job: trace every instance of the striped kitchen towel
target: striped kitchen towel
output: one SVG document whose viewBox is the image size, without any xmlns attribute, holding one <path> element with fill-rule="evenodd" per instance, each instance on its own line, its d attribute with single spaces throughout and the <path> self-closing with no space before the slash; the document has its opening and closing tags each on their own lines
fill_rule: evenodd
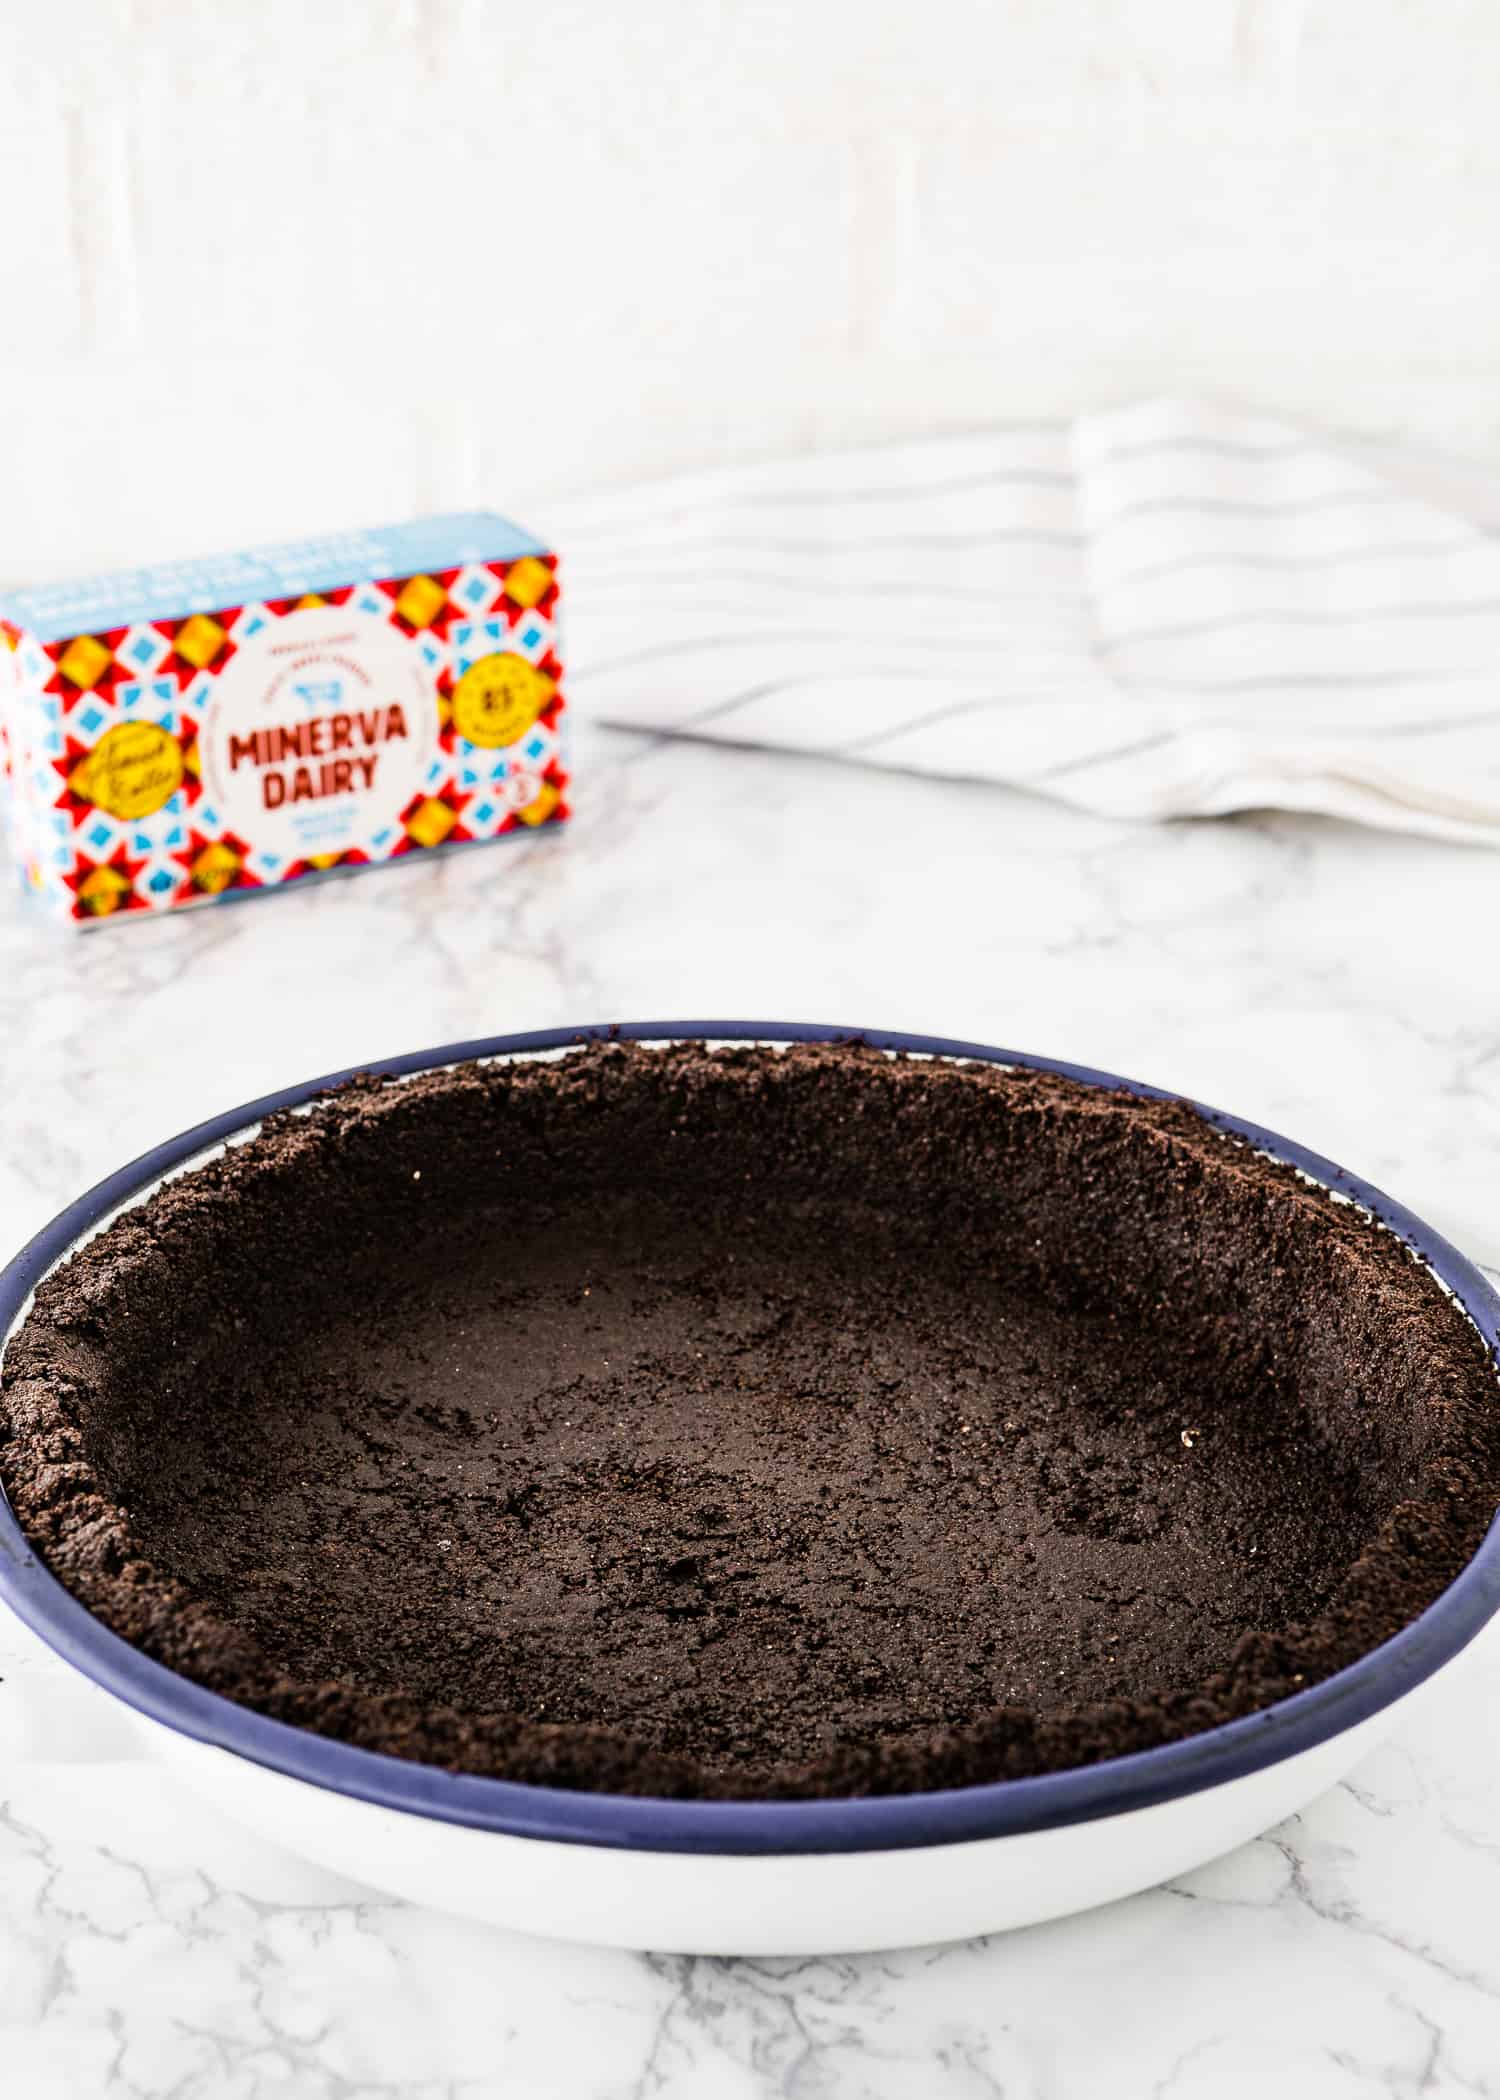
<svg viewBox="0 0 1500 2100">
<path fill-rule="evenodd" d="M 1158 819 L 1266 807 L 1308 810 L 1455 839 L 1500 843 L 1500 498 L 1495 481 L 1357 439 L 1334 439 L 1207 403 L 1161 400 L 1084 418 L 681 479 L 588 500 L 558 520 L 572 578 L 574 691 L 587 709 L 611 724 L 1029 787 L 1108 816 Z"/>
</svg>

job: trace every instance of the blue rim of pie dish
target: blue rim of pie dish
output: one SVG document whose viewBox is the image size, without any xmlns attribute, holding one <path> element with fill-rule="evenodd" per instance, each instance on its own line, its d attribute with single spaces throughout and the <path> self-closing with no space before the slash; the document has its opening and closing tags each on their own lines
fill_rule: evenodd
<svg viewBox="0 0 1500 2100">
<path fill-rule="evenodd" d="M 1423 1682 L 1459 1652 L 1500 1608 L 1500 1516 L 1460 1574 L 1414 1622 L 1337 1674 L 1257 1713 L 1160 1747 L 1063 1772 L 919 1794 L 801 1801 L 688 1801 L 565 1790 L 455 1772 L 367 1751 L 258 1714 L 184 1678 L 114 1635 L 47 1572 L 0 1494 L 0 1598 L 60 1656 L 109 1693 L 170 1730 L 341 1795 L 453 1824 L 539 1840 L 683 1854 L 771 1855 L 918 1848 L 1031 1832 L 1115 1816 L 1244 1778 L 1356 1726 Z M 717 1020 L 618 1024 L 517 1034 L 454 1043 L 352 1069 L 397 1078 L 464 1061 L 563 1052 L 598 1039 L 788 1043 L 856 1040 L 890 1052 L 985 1062 L 1047 1073 L 1148 1098 L 1173 1098 L 1168 1091 L 1071 1063 L 964 1041 L 827 1025 Z M 84 1237 L 161 1180 L 275 1112 L 300 1106 L 354 1075 L 352 1070 L 311 1079 L 210 1119 L 142 1155 L 71 1204 L 0 1273 L 0 1337 L 12 1333 L 38 1282 Z M 1210 1125 L 1240 1138 L 1370 1212 L 1418 1254 L 1465 1311 L 1496 1358 L 1500 1298 L 1472 1263 L 1399 1204 L 1329 1160 L 1250 1122 L 1192 1103 Z"/>
</svg>

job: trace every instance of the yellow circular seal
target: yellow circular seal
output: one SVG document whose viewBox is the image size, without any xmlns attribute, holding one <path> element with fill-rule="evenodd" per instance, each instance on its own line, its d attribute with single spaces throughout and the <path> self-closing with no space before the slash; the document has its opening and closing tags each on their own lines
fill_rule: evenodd
<svg viewBox="0 0 1500 2100">
<path fill-rule="evenodd" d="M 553 680 L 515 652 L 499 652 L 478 660 L 462 674 L 453 692 L 452 711 L 457 732 L 469 743 L 490 749 L 515 743 L 534 723 L 555 695 L 556 686 Z"/>
<path fill-rule="evenodd" d="M 118 724 L 109 730 L 71 775 L 70 785 L 90 802 L 120 820 L 133 822 L 161 808 L 182 783 L 185 769 L 183 749 L 177 738 L 158 724 L 143 721 Z"/>
</svg>

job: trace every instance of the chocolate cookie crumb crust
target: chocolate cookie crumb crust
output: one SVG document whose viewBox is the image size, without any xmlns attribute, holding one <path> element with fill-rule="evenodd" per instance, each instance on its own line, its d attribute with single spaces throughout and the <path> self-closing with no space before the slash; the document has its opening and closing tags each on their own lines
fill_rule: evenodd
<svg viewBox="0 0 1500 2100">
<path fill-rule="evenodd" d="M 358 1081 L 169 1184 L 113 1224 L 42 1284 L 0 1379 L 0 1480 L 45 1563 L 107 1626 L 187 1677 L 279 1719 L 400 1757 L 553 1786 L 687 1798 L 813 1798 L 958 1786 L 1076 1766 L 1196 1733 L 1317 1682 L 1398 1631 L 1438 1595 L 1476 1549 L 1500 1499 L 1495 1369 L 1470 1324 L 1401 1242 L 1187 1109 L 1026 1072 L 886 1056 L 854 1045 L 716 1050 L 592 1044 L 560 1059 L 463 1066 L 404 1082 Z"/>
</svg>

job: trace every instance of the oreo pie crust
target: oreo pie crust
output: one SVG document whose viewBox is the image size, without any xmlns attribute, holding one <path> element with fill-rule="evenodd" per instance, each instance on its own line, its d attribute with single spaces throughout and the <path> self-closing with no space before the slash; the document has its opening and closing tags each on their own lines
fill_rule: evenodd
<svg viewBox="0 0 1500 2100">
<path fill-rule="evenodd" d="M 49 1276 L 5 1357 L 0 1480 L 52 1572 L 113 1631 L 192 1680 L 278 1719 L 409 1760 L 569 1788 L 701 1799 L 906 1793 L 1058 1770 L 1184 1738 L 1314 1684 L 1394 1634 L 1435 1598 L 1473 1554 L 1496 1508 L 1500 1447 L 1494 1368 L 1479 1337 L 1422 1263 L 1376 1223 L 1205 1122 L 1192 1108 L 995 1066 L 892 1058 L 856 1045 L 721 1049 L 591 1044 L 556 1060 L 461 1066 L 403 1082 L 359 1079 L 156 1191 Z"/>
</svg>

